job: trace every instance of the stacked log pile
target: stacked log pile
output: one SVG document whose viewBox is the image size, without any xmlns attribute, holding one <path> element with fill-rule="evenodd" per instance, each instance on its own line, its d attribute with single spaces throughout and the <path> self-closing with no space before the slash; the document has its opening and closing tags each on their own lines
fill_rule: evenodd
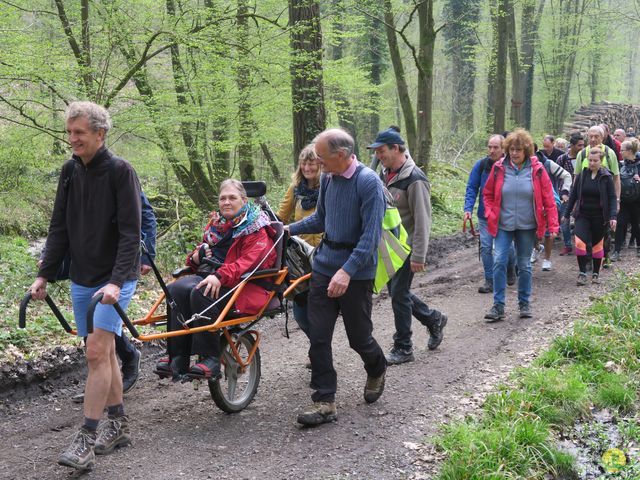
<svg viewBox="0 0 640 480">
<path fill-rule="evenodd" d="M 630 105 L 603 101 L 580 107 L 574 114 L 569 121 L 564 123 L 564 131 L 567 137 L 573 132 L 578 131 L 584 133 L 591 126 L 603 123 L 608 125 L 612 133 L 615 129 L 622 128 L 627 131 L 631 128 L 637 135 L 640 131 L 640 105 Z"/>
</svg>

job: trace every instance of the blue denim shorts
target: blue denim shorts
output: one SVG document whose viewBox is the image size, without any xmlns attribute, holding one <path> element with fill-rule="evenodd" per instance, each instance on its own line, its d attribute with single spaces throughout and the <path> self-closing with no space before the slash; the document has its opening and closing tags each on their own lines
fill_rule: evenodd
<svg viewBox="0 0 640 480">
<path fill-rule="evenodd" d="M 94 295 L 100 288 L 104 287 L 107 283 L 94 287 L 85 287 L 71 282 L 71 294 L 77 334 L 80 338 L 88 336 L 87 327 L 87 312 L 89 304 Z M 120 336 L 122 331 L 122 320 L 112 305 L 108 305 L 100 303 L 96 307 L 93 320 L 94 328 L 99 328 L 102 330 L 108 331 Z M 135 291 L 137 280 L 129 280 L 123 284 L 118 302 L 125 312 Z"/>
</svg>

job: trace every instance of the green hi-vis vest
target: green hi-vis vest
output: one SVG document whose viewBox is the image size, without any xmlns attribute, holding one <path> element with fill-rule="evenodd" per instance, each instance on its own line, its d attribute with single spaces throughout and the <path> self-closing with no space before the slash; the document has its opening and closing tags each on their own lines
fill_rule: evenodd
<svg viewBox="0 0 640 480">
<path fill-rule="evenodd" d="M 378 294 L 402 266 L 411 252 L 411 249 L 407 242 L 408 235 L 401 222 L 401 218 L 398 209 L 392 205 L 387 205 L 383 219 L 382 226 L 382 233 L 378 249 L 378 259 L 373 291 Z"/>
<path fill-rule="evenodd" d="M 612 172 L 612 167 L 610 167 L 610 162 L 617 162 L 617 157 L 614 151 L 606 145 L 602 144 L 598 146 L 604 149 L 604 154 L 602 160 L 602 166 Z M 576 165 L 581 164 L 579 171 L 585 170 L 589 168 L 589 161 L 588 157 L 590 150 L 591 146 L 586 146 L 583 150 L 578 153 Z"/>
</svg>

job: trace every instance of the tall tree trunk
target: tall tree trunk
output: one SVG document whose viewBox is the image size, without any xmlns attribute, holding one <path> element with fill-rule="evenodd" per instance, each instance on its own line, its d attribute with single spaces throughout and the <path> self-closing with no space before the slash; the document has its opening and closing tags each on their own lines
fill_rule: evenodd
<svg viewBox="0 0 640 480">
<path fill-rule="evenodd" d="M 463 130 L 473 130 L 473 101 L 475 90 L 475 76 L 476 72 L 475 49 L 477 42 L 477 34 L 476 30 L 480 13 L 480 0 L 447 0 L 445 7 L 445 14 L 447 25 L 444 31 L 446 43 L 445 52 L 450 60 L 452 94 L 451 127 L 452 132 L 457 132 L 459 128 Z"/>
<path fill-rule="evenodd" d="M 496 92 L 497 80 L 498 48 L 499 43 L 498 26 L 498 0 L 491 0 L 490 6 L 490 10 L 492 37 L 492 46 L 489 55 L 489 60 L 487 76 L 487 90 L 486 113 L 486 128 L 489 133 L 496 133 L 493 129 L 495 118 L 497 91 Z"/>
<path fill-rule="evenodd" d="M 516 34 L 516 28 L 515 11 L 513 3 L 510 0 L 507 5 L 507 21 L 509 62 L 511 77 L 511 120 L 515 125 L 520 127 L 524 126 L 524 111 L 523 107 L 525 99 L 526 75 L 526 71 L 521 62 L 518 50 L 518 40 Z"/>
<path fill-rule="evenodd" d="M 289 0 L 289 21 L 291 28 L 291 70 L 294 149 L 293 150 L 293 160 L 296 165 L 301 150 L 314 139 L 316 135 L 325 129 L 326 117 L 324 97 L 322 61 L 322 40 L 319 4 L 318 0 Z"/>
<path fill-rule="evenodd" d="M 493 4 L 492 13 L 493 37 L 493 46 L 490 60 L 488 90 L 488 102 L 487 106 L 488 120 L 488 125 L 492 132 L 500 133 L 505 130 L 506 86 L 507 61 L 508 47 L 507 12 L 508 0 L 498 0 L 497 5 Z"/>
<path fill-rule="evenodd" d="M 377 18 L 367 17 L 369 22 L 368 47 L 368 61 L 371 66 L 369 73 L 369 79 L 372 85 L 379 87 L 382 82 L 382 75 L 385 68 L 383 57 L 384 46 L 383 29 L 383 23 Z M 371 110 L 369 117 L 367 138 L 373 139 L 380 130 L 380 119 L 379 114 L 380 96 L 377 90 L 369 94 L 369 103 Z M 376 0 L 375 6 L 380 12 L 384 7 L 383 0 Z"/>
<path fill-rule="evenodd" d="M 356 121 L 352 106 L 340 86 L 336 87 L 335 100 L 338 119 L 340 127 L 351 134 L 355 142 L 355 154 L 359 156 L 358 147 L 356 125 Z M 332 22 L 333 32 L 335 39 L 331 49 L 331 60 L 336 61 L 343 59 L 344 53 L 344 39 L 345 29 L 343 20 L 345 16 L 344 0 L 332 0 L 333 11 Z"/>
<path fill-rule="evenodd" d="M 417 124 L 418 129 L 417 150 L 413 160 L 426 172 L 429 166 L 432 142 L 432 110 L 434 51 L 436 35 L 433 10 L 433 0 L 423 0 L 418 7 L 419 30 L 418 73 Z"/>
<path fill-rule="evenodd" d="M 523 4 L 521 23 L 521 67 L 524 72 L 524 77 L 519 80 L 525 84 L 519 87 L 521 91 L 525 91 L 523 108 L 524 112 L 524 124 L 526 129 L 531 129 L 532 111 L 532 103 L 534 79 L 534 69 L 535 65 L 534 58 L 538 35 L 538 31 L 543 11 L 545 4 L 545 0 L 526 0 Z"/>
<path fill-rule="evenodd" d="M 253 133 L 255 126 L 253 119 L 251 100 L 251 72 L 248 55 L 248 48 L 249 30 L 247 14 L 248 10 L 247 0 L 237 0 L 237 55 L 236 80 L 239 98 L 238 108 L 239 126 L 239 138 L 238 151 L 240 174 L 242 180 L 255 180 L 253 160 Z"/>
<path fill-rule="evenodd" d="M 391 4 L 391 0 L 384 0 L 384 16 L 386 27 L 385 27 L 391 60 L 393 66 L 398 96 L 405 124 L 404 129 L 407 141 L 410 151 L 415 152 L 417 143 L 417 136 L 416 125 L 411 98 L 409 92 L 395 29 L 395 21 Z"/>
</svg>

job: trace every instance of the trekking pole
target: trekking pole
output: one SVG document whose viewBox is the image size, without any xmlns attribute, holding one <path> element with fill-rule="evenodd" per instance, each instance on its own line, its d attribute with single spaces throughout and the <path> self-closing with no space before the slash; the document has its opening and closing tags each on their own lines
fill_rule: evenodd
<svg viewBox="0 0 640 480">
<path fill-rule="evenodd" d="M 471 218 L 468 218 L 463 220 L 463 228 L 462 226 L 463 233 L 467 233 L 467 222 L 469 223 L 469 227 L 471 235 L 475 238 L 478 238 L 478 259 L 481 260 L 481 245 L 479 237 L 479 233 L 476 232 L 473 222 Z"/>
</svg>

